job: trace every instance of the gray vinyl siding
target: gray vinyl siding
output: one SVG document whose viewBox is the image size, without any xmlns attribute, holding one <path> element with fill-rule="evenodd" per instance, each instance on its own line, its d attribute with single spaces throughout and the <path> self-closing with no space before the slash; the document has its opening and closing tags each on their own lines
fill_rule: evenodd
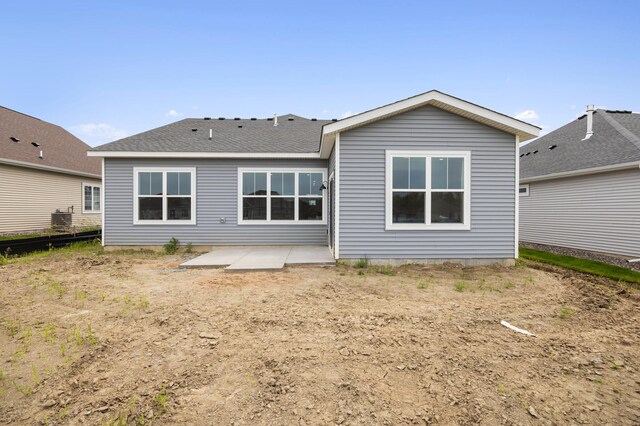
<svg viewBox="0 0 640 426">
<path fill-rule="evenodd" d="M 634 169 L 529 183 L 529 196 L 520 196 L 520 240 L 529 242 L 588 250 L 634 257 L 640 257 L 640 169 Z"/>
<path fill-rule="evenodd" d="M 513 258 L 515 253 L 515 188 L 516 182 L 515 159 L 516 145 L 514 136 L 465 118 L 433 107 L 427 106 L 340 134 L 340 258 L 416 258 L 453 259 L 493 258 L 500 259 Z M 385 150 L 465 150 L 471 152 L 471 229 L 450 231 L 440 230 L 385 230 Z"/>
<path fill-rule="evenodd" d="M 230 160 L 226 159 L 178 160 L 125 159 L 107 158 L 105 162 L 104 188 L 105 192 L 105 245 L 155 245 L 164 244 L 172 237 L 179 239 L 182 244 L 211 245 L 327 245 L 327 225 L 312 224 L 278 225 L 239 225 L 237 221 L 238 213 L 237 193 L 238 167 L 258 167 L 327 168 L 327 160 Z M 196 225 L 133 225 L 133 204 L 134 200 L 133 173 L 134 167 L 196 167 Z M 227 223 L 220 223 L 220 218 L 225 218 Z"/>
</svg>

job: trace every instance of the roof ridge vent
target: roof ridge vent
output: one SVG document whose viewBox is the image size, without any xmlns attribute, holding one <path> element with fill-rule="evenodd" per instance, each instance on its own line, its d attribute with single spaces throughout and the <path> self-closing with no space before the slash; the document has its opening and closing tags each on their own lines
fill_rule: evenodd
<svg viewBox="0 0 640 426">
<path fill-rule="evenodd" d="M 10 139 L 15 142 L 16 142 L 16 143 L 20 141 L 20 139 L 16 137 L 12 136 L 11 135 Z"/>
</svg>

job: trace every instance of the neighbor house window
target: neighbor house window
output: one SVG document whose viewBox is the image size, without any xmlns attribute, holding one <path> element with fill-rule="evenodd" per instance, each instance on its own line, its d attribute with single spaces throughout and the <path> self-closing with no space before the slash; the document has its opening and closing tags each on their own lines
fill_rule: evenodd
<svg viewBox="0 0 640 426">
<path fill-rule="evenodd" d="M 239 169 L 239 223 L 325 223 L 325 207 L 324 191 L 322 187 L 326 175 L 324 170 L 255 170 Z"/>
<path fill-rule="evenodd" d="M 83 183 L 83 199 L 82 203 L 83 209 L 82 208 L 83 213 L 101 213 L 101 188 L 99 185 L 95 185 Z"/>
<path fill-rule="evenodd" d="M 134 223 L 139 224 L 195 224 L 195 169 L 189 168 L 162 169 L 158 168 L 135 168 L 134 174 L 135 198 L 134 203 Z"/>
<path fill-rule="evenodd" d="M 470 229 L 470 153 L 466 151 L 436 152 L 414 151 L 388 151 L 386 162 L 386 229 Z"/>
<path fill-rule="evenodd" d="M 529 184 L 524 184 L 519 186 L 519 195 L 522 196 L 529 196 Z"/>
</svg>

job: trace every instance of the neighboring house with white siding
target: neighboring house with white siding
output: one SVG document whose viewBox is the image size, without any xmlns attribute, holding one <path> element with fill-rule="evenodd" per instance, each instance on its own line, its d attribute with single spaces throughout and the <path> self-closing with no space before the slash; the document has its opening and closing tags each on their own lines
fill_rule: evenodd
<svg viewBox="0 0 640 426">
<path fill-rule="evenodd" d="M 51 214 L 57 211 L 71 212 L 71 226 L 80 227 L 101 225 L 101 163 L 99 159 L 88 158 L 86 154 L 89 146 L 62 128 L 58 126 L 7 108 L 0 107 L 0 234 L 9 234 L 41 231 L 51 228 Z"/>
<path fill-rule="evenodd" d="M 289 115 L 265 119 L 187 119 L 95 148 L 88 155 L 104 159 L 103 245 L 109 246 L 160 246 L 173 237 L 196 246 L 235 245 L 328 245 L 337 260 L 364 258 L 387 262 L 456 260 L 468 263 L 508 262 L 517 256 L 518 142 L 537 137 L 540 128 L 438 91 L 431 91 L 340 120 L 318 120 Z"/>
<path fill-rule="evenodd" d="M 640 114 L 627 111 L 596 109 L 590 106 L 586 114 L 558 129 L 520 148 L 520 240 L 527 242 L 573 248 L 632 257 L 640 257 Z"/>
</svg>

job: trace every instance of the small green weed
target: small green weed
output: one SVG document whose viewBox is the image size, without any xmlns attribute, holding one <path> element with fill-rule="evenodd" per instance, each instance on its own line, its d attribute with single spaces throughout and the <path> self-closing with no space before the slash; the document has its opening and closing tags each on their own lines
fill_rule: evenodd
<svg viewBox="0 0 640 426">
<path fill-rule="evenodd" d="M 573 314 L 573 310 L 569 307 L 564 306 L 562 307 L 561 307 L 559 315 L 561 319 L 566 319 L 570 318 Z"/>
<path fill-rule="evenodd" d="M 33 365 L 31 366 L 32 372 L 32 378 L 33 384 L 34 386 L 38 384 L 39 383 L 39 379 L 35 365 Z"/>
<path fill-rule="evenodd" d="M 365 272 L 363 270 L 359 270 L 361 271 L 358 271 L 358 275 L 361 276 L 365 276 Z"/>
<path fill-rule="evenodd" d="M 140 295 L 139 298 L 137 305 L 140 310 L 146 311 L 148 308 L 150 303 L 149 302 L 149 301 L 145 295 Z"/>
<path fill-rule="evenodd" d="M 464 292 L 467 288 L 468 287 L 467 283 L 466 283 L 462 281 L 457 281 L 454 286 L 454 290 L 458 292 Z"/>
<path fill-rule="evenodd" d="M 501 384 L 499 384 L 497 391 L 499 395 L 504 396 L 506 396 L 508 392 L 505 386 Z"/>
<path fill-rule="evenodd" d="M 423 280 L 420 280 L 417 285 L 417 288 L 422 290 L 427 288 L 427 282 Z"/>
<path fill-rule="evenodd" d="M 77 325 L 76 325 L 73 331 L 73 339 L 75 342 L 77 346 L 82 346 L 84 343 L 84 339 L 80 330 Z"/>
<path fill-rule="evenodd" d="M 174 237 L 172 237 L 167 244 L 164 245 L 164 248 L 165 254 L 171 255 L 176 253 L 178 249 L 179 241 L 179 240 Z"/>
<path fill-rule="evenodd" d="M 74 291 L 74 299 L 82 304 L 83 304 L 86 299 L 86 292 L 78 290 Z"/>
<path fill-rule="evenodd" d="M 185 249 L 185 253 L 191 254 L 192 252 L 193 254 L 193 245 L 190 241 L 186 246 Z"/>
<path fill-rule="evenodd" d="M 41 334 L 43 338 L 46 342 L 52 343 L 55 341 L 56 335 L 56 325 L 51 323 L 46 325 L 42 328 Z"/>
<path fill-rule="evenodd" d="M 91 325 L 89 323 L 87 326 L 87 333 L 86 340 L 89 344 L 91 346 L 95 346 L 98 342 L 97 338 L 95 336 L 92 331 Z"/>
<path fill-rule="evenodd" d="M 359 259 L 352 265 L 356 268 L 360 269 L 367 268 L 369 265 L 369 260 L 366 258 L 362 259 Z"/>
<path fill-rule="evenodd" d="M 166 412 L 167 406 L 167 399 L 168 401 L 166 390 L 166 386 L 163 386 L 159 393 L 154 397 L 154 400 L 156 404 L 160 409 L 162 412 Z"/>
<path fill-rule="evenodd" d="M 16 336 L 19 333 L 20 329 L 20 325 L 17 320 L 12 319 L 8 319 L 3 321 L 3 325 L 7 331 L 8 335 L 12 337 Z"/>
<path fill-rule="evenodd" d="M 390 265 L 386 265 L 384 266 L 380 266 L 376 267 L 375 271 L 376 273 L 391 276 L 395 276 L 397 273 L 396 269 Z"/>
</svg>

